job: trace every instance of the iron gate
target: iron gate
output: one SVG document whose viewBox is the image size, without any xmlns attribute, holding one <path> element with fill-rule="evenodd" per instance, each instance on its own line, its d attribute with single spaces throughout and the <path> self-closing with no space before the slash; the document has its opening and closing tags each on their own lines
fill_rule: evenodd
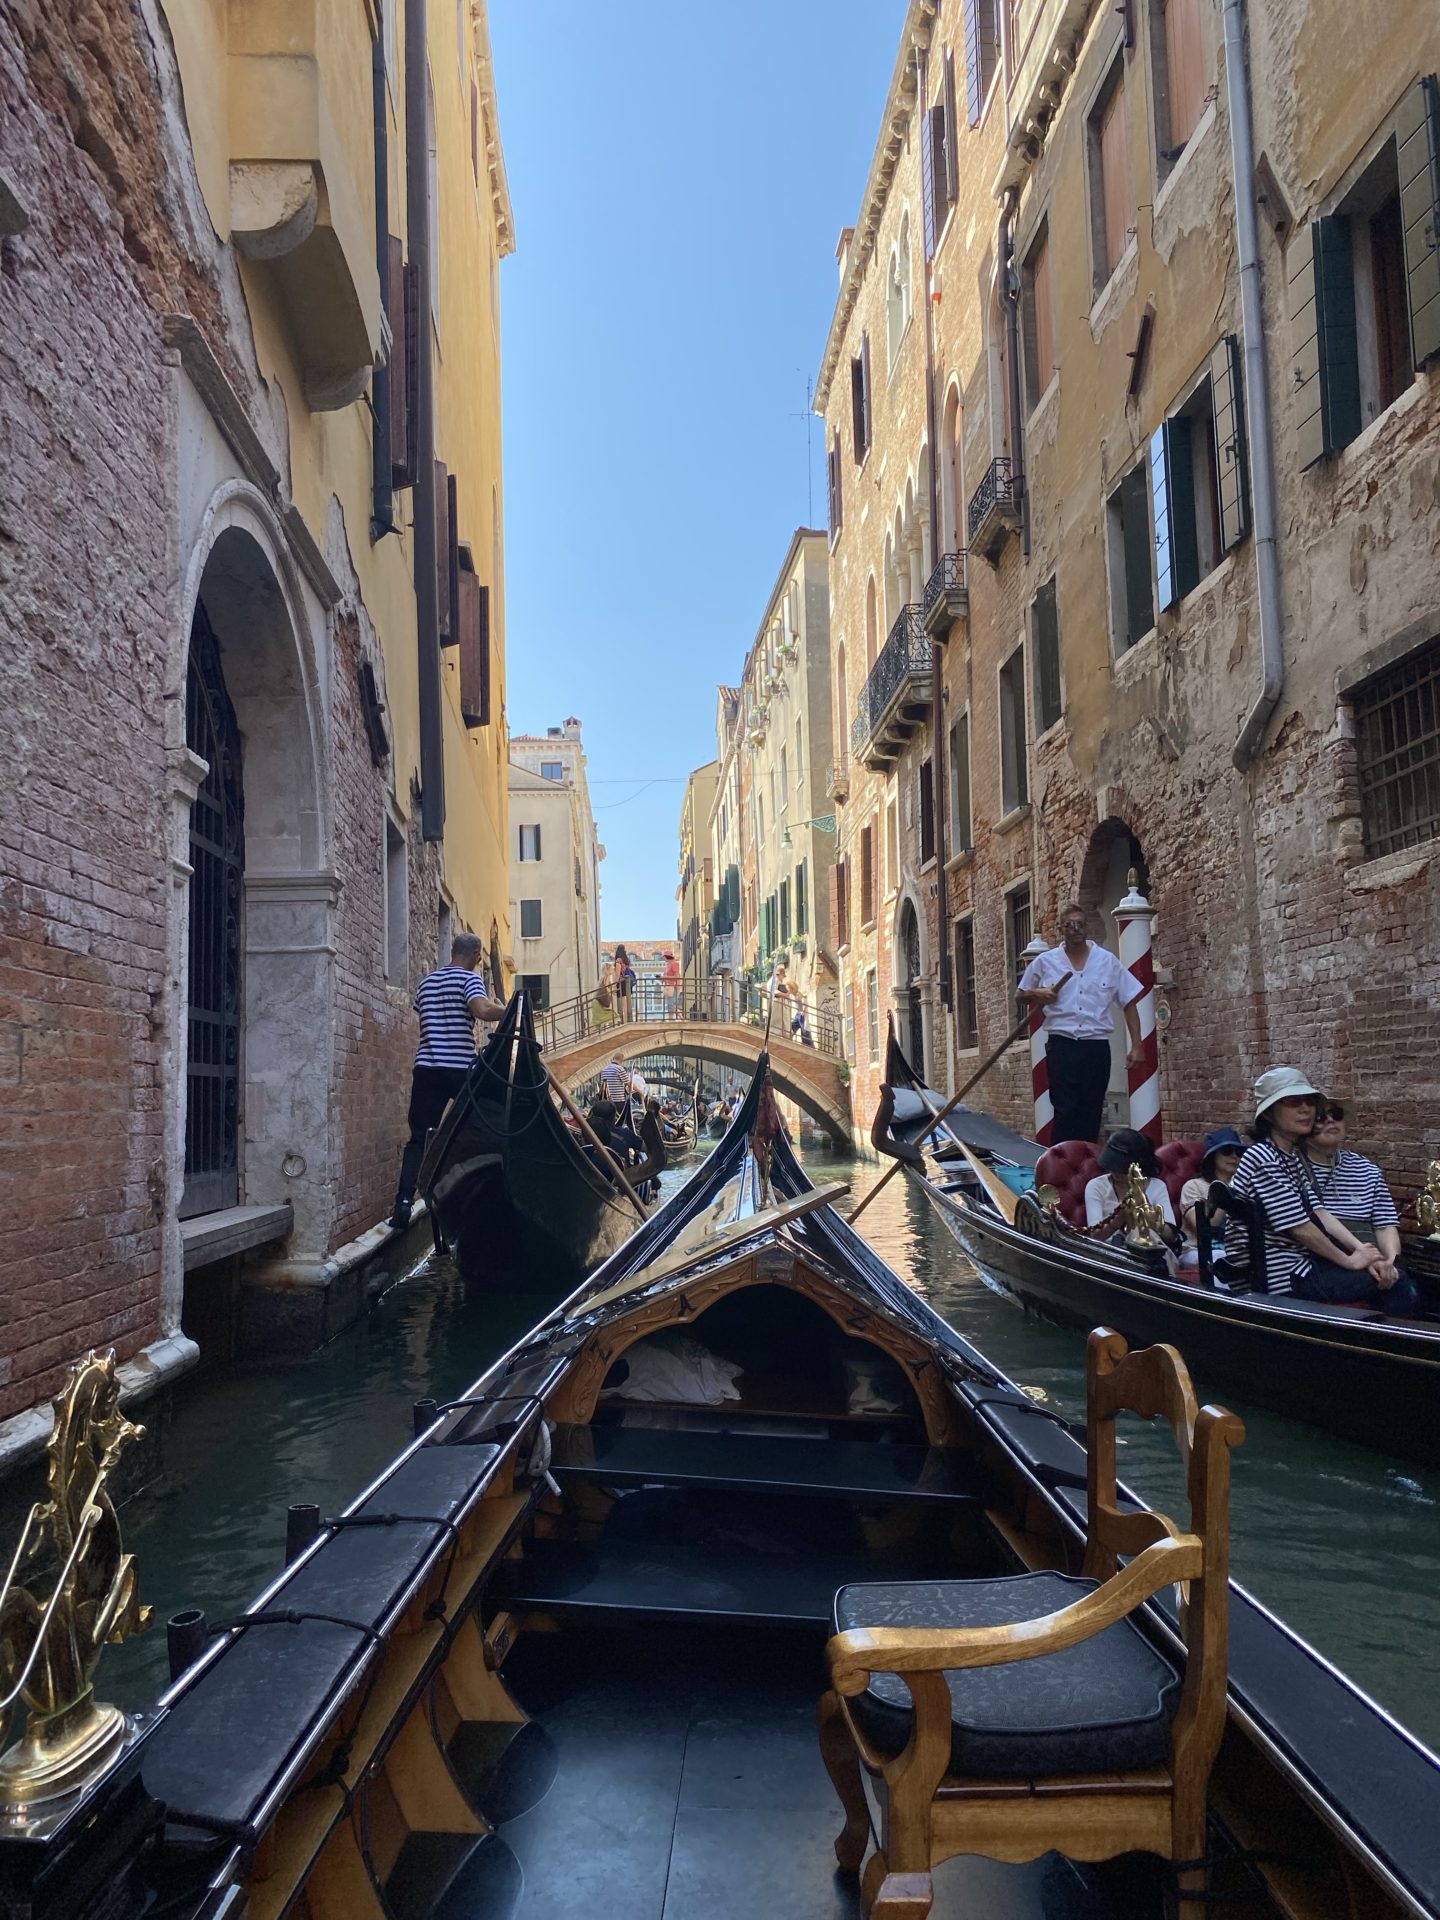
<svg viewBox="0 0 1440 1920">
<path fill-rule="evenodd" d="M 191 810 L 190 840 L 188 1033 L 185 1182 L 179 1217 L 188 1218 L 238 1204 L 238 1159 L 240 1020 L 242 972 L 243 814 L 240 737 L 233 707 L 225 690 L 217 642 L 202 603 L 197 608 L 192 628 L 187 681 L 186 738 L 189 748 L 208 762 L 209 769 Z"/>
</svg>

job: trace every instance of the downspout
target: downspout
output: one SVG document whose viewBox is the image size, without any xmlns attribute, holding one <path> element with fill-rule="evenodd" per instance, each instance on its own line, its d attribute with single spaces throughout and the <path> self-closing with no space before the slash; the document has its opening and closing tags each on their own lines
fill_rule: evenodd
<svg viewBox="0 0 1440 1920">
<path fill-rule="evenodd" d="M 1241 301 L 1242 346 L 1245 372 L 1245 417 L 1251 464 L 1262 674 L 1261 688 L 1231 753 L 1235 768 L 1244 771 L 1258 751 L 1282 690 L 1284 677 L 1283 631 L 1275 508 L 1275 484 L 1259 266 L 1258 227 L 1255 208 L 1253 138 L 1246 56 L 1243 0 L 1224 0 L 1223 23 Z"/>
<path fill-rule="evenodd" d="M 952 1007 L 949 937 L 948 877 L 946 872 L 945 797 L 944 650 L 932 640 L 932 820 L 937 868 L 938 912 L 937 916 L 938 978 L 942 1026 L 948 1027 L 943 1017 Z M 927 503 L 932 539 L 932 563 L 939 565 L 942 544 L 938 510 L 938 460 L 933 313 L 933 263 L 922 232 L 925 374 L 926 436 L 930 452 Z M 930 140 L 928 97 L 928 47 L 918 46 L 918 104 L 921 140 Z M 949 139 L 956 139 L 956 129 L 949 128 Z M 952 1050 L 943 1048 L 948 1065 Z"/>
<path fill-rule="evenodd" d="M 422 836 L 427 843 L 444 839 L 445 807 L 434 478 L 435 451 L 432 349 L 428 118 L 427 0 L 406 0 L 405 28 L 406 168 L 407 246 L 415 287 L 417 386 L 415 481 L 413 492 L 414 573 L 416 603 Z"/>
<path fill-rule="evenodd" d="M 393 517 L 391 414 L 392 351 L 372 375 L 372 511 L 370 533 L 372 542 L 397 531 Z M 376 37 L 372 46 L 372 83 L 376 261 L 381 290 L 388 288 L 389 215 L 388 84 L 383 33 Z"/>
<path fill-rule="evenodd" d="M 1014 264 L 1014 221 L 1018 200 L 1017 190 L 1013 187 L 1007 190 L 1002 212 L 999 245 L 999 292 L 1005 315 L 1009 410 L 1011 423 L 1012 487 L 1018 490 L 1021 505 L 1023 554 L 1027 560 L 1030 556 L 1031 540 L 1030 516 L 1025 471 L 1020 374 L 1018 287 Z"/>
</svg>

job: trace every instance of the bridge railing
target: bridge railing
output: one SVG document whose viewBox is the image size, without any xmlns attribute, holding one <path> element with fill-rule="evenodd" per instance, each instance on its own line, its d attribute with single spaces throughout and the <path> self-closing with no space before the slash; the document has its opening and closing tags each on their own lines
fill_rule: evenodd
<svg viewBox="0 0 1440 1920">
<path fill-rule="evenodd" d="M 744 1025 L 763 1031 L 770 1000 L 770 985 L 721 977 L 710 980 L 703 1004 L 688 996 L 682 986 L 667 987 L 663 979 L 639 978 L 628 996 L 612 990 L 612 1007 L 602 1010 L 592 993 L 534 1010 L 536 1033 L 547 1051 L 553 1052 L 636 1025 L 665 1025 L 679 1021 Z M 836 1011 L 787 992 L 777 994 L 771 1029 L 772 1041 L 811 1048 L 834 1059 L 841 1054 L 840 1020 Z"/>
</svg>

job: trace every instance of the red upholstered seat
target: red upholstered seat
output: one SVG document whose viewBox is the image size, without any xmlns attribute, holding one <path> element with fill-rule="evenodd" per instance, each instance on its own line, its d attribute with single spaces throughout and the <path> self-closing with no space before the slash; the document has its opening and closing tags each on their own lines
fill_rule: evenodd
<svg viewBox="0 0 1440 1920">
<path fill-rule="evenodd" d="M 1087 1183 L 1099 1173 L 1098 1150 L 1093 1143 L 1081 1141 L 1067 1141 L 1046 1150 L 1036 1167 L 1036 1186 L 1052 1185 L 1059 1193 L 1059 1209 L 1063 1217 L 1073 1226 L 1083 1226 L 1085 1222 L 1084 1192 Z"/>
<path fill-rule="evenodd" d="M 1061 1215 L 1074 1226 L 1085 1225 L 1084 1191 L 1088 1182 L 1100 1172 L 1097 1147 L 1090 1142 L 1068 1141 L 1046 1150 L 1036 1168 L 1037 1186 L 1050 1185 L 1059 1192 Z M 1195 1138 L 1168 1142 L 1157 1153 L 1158 1163 L 1178 1221 L 1180 1192 L 1187 1180 L 1200 1174 L 1203 1143 Z"/>
</svg>

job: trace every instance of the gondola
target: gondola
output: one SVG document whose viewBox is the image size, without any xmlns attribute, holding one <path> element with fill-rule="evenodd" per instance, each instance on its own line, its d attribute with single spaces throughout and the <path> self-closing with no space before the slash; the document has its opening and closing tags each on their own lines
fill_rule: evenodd
<svg viewBox="0 0 1440 1920">
<path fill-rule="evenodd" d="M 517 990 L 431 1140 L 420 1174 L 420 1187 L 442 1239 L 467 1279 L 483 1282 L 502 1273 L 508 1288 L 542 1288 L 561 1298 L 578 1279 L 619 1248 L 640 1223 L 634 1203 L 596 1163 L 560 1113 L 550 1088 L 527 994 Z M 633 1187 L 655 1177 L 665 1165 L 663 1147 L 630 1173 Z"/>
<path fill-rule="evenodd" d="M 1374 1309 L 1223 1290 L 1172 1277 L 1123 1250 L 1078 1233 L 1036 1193 L 1014 1193 L 996 1170 L 1034 1168 L 1042 1149 L 983 1113 L 960 1107 L 942 1125 L 937 1142 L 924 1115 L 943 1106 L 943 1097 L 924 1087 L 891 1034 L 885 1086 L 910 1093 L 899 1119 L 876 1117 L 903 1148 L 926 1141 L 922 1161 L 907 1168 L 955 1240 L 982 1272 L 1034 1310 L 1067 1323 L 1087 1326 L 1103 1320 L 1134 1343 L 1173 1342 L 1202 1376 L 1230 1387 L 1243 1397 L 1393 1455 L 1429 1464 L 1440 1463 L 1440 1319 L 1389 1319 Z"/>
<path fill-rule="evenodd" d="M 77 1920 L 100 1887 L 108 1920 L 378 1920 L 412 1917 L 845 1915 L 859 1912 L 856 1881 L 876 1920 L 985 1913 L 1158 1920 L 1178 1887 L 1264 1920 L 1440 1914 L 1439 1762 L 1238 1586 L 1199 1575 L 1198 1543 L 1111 1485 L 1114 1436 L 1095 1413 L 1093 1457 L 891 1272 L 809 1183 L 776 1127 L 764 1063 L 721 1148 L 602 1267 L 450 1405 L 418 1404 L 415 1442 L 338 1518 L 296 1508 L 287 1569 L 237 1618 L 210 1629 L 192 1617 L 171 1644 L 178 1677 L 66 1830 L 0 1846 L 0 1897 L 26 1872 L 77 1894 L 46 1912 Z M 1166 1868 L 1178 1840 L 1157 1814 L 1177 1791 L 1163 1764 L 1090 1773 L 1030 1778 L 954 1769 L 944 1689 L 914 1680 L 928 1734 L 906 1744 L 907 1686 L 866 1684 L 864 1667 L 904 1658 L 853 1620 L 955 1578 L 1011 1588 L 1078 1575 L 1087 1525 L 1134 1557 L 1103 1589 L 1189 1570 L 1191 1620 L 1182 1623 L 1168 1582 L 1131 1616 L 1141 1668 L 1199 1657 L 1194 1622 L 1230 1656 L 1212 1695 L 1217 1752 L 1192 1852 Z M 1239 1424 L 1214 1408 L 1198 1412 L 1176 1362 L 1170 1365 L 1175 1416 L 1209 1466 L 1223 1464 Z M 961 1842 L 934 1877 L 914 1864 L 913 1790 L 919 1765 L 935 1826 Z M 849 1740 L 862 1725 L 888 1807 L 872 1842 Z M 1117 1335 L 1090 1338 L 1092 1380 L 1131 1364 Z M 1079 1710 L 1055 1703 L 1033 1723 L 1044 1741 Z M 1088 1837 L 1061 1862 L 1046 1850 L 1079 1822 Z M 1151 1851 L 1101 1857 L 1137 1830 Z M 1216 1907 L 1188 1896 L 1172 1911 L 1193 1920 Z M 966 1856 L 1007 1847 L 1016 1868 Z"/>
</svg>

